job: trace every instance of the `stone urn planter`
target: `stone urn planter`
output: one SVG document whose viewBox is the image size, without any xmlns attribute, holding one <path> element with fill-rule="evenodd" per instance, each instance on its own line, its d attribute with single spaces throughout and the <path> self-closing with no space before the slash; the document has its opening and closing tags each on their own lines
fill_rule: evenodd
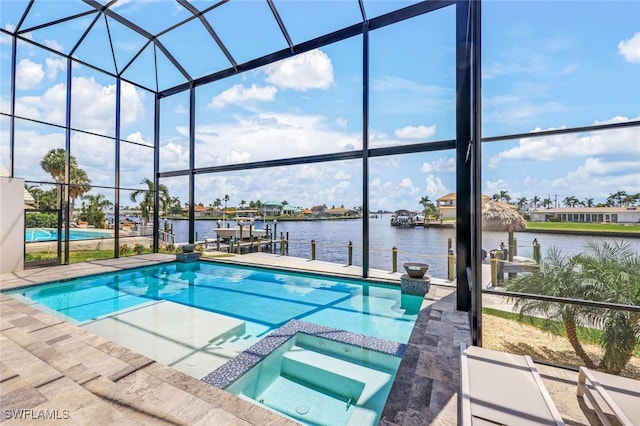
<svg viewBox="0 0 640 426">
<path fill-rule="evenodd" d="M 190 253 L 194 252 L 195 246 L 194 244 L 186 244 L 181 247 L 183 253 Z"/>
<path fill-rule="evenodd" d="M 411 278 L 415 278 L 419 279 L 424 277 L 429 268 L 429 264 L 414 262 L 403 263 L 403 266 L 407 273 Z"/>
</svg>

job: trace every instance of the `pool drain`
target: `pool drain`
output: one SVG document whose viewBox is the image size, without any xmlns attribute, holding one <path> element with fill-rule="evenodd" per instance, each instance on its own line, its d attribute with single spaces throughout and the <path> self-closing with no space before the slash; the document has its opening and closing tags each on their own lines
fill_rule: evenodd
<svg viewBox="0 0 640 426">
<path fill-rule="evenodd" d="M 308 413 L 309 411 L 309 406 L 308 406 L 304 404 L 299 404 L 301 405 L 296 406 L 296 412 L 301 415 L 304 415 Z"/>
</svg>

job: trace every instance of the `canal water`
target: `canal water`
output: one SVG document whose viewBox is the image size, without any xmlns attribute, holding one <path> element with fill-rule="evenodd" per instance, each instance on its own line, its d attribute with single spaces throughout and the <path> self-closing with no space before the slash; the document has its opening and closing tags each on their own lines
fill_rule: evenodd
<svg viewBox="0 0 640 426">
<path fill-rule="evenodd" d="M 409 228 L 391 227 L 390 222 L 390 215 L 380 215 L 370 219 L 369 256 L 370 268 L 392 271 L 392 248 L 397 247 L 397 269 L 402 272 L 402 262 L 421 262 L 430 264 L 429 274 L 435 277 L 446 278 L 448 265 L 447 254 L 449 238 L 455 250 L 455 228 Z M 350 240 L 354 246 L 352 264 L 362 266 L 362 219 L 352 219 L 350 220 L 332 220 L 277 222 L 276 227 L 277 235 L 288 233 L 289 243 L 287 255 L 311 259 L 311 240 L 316 240 L 316 259 L 346 265 L 348 261 L 348 247 Z M 568 255 L 582 252 L 587 243 L 592 242 L 621 240 L 619 238 L 522 232 L 516 232 L 518 255 L 532 257 L 532 243 L 535 237 L 541 246 L 542 256 L 552 245 Z M 487 252 L 498 247 L 501 241 L 507 244 L 507 232 L 483 232 L 483 247 Z M 195 227 L 198 239 L 215 238 L 216 221 L 196 220 Z M 170 220 L 178 242 L 188 242 L 188 220 Z M 627 238 L 637 252 L 640 252 L 640 238 Z M 265 222 L 256 222 L 256 228 L 261 229 L 265 227 Z M 273 222 L 266 222 L 272 230 Z M 279 243 L 275 253 L 280 253 Z M 230 226 L 235 226 L 235 222 L 230 221 Z"/>
</svg>

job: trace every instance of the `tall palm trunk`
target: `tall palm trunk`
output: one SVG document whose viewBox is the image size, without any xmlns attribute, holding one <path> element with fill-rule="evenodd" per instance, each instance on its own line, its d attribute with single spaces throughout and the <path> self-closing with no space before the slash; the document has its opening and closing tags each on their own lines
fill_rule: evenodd
<svg viewBox="0 0 640 426">
<path fill-rule="evenodd" d="M 577 333 L 577 328 L 575 320 L 569 315 L 563 312 L 562 316 L 563 322 L 567 335 L 567 337 L 572 347 L 579 358 L 581 358 L 587 368 L 594 369 L 597 367 L 595 365 L 588 355 L 584 350 L 578 338 Z"/>
</svg>

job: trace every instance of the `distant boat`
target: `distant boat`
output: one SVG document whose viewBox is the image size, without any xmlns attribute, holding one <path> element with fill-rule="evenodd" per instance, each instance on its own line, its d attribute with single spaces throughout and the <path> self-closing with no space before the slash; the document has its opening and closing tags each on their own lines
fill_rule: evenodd
<svg viewBox="0 0 640 426">
<path fill-rule="evenodd" d="M 403 209 L 401 210 L 397 210 L 391 217 L 390 222 L 391 226 L 406 227 L 415 227 L 419 222 L 421 226 L 424 225 L 424 217 L 417 214 L 417 212 Z"/>
</svg>

